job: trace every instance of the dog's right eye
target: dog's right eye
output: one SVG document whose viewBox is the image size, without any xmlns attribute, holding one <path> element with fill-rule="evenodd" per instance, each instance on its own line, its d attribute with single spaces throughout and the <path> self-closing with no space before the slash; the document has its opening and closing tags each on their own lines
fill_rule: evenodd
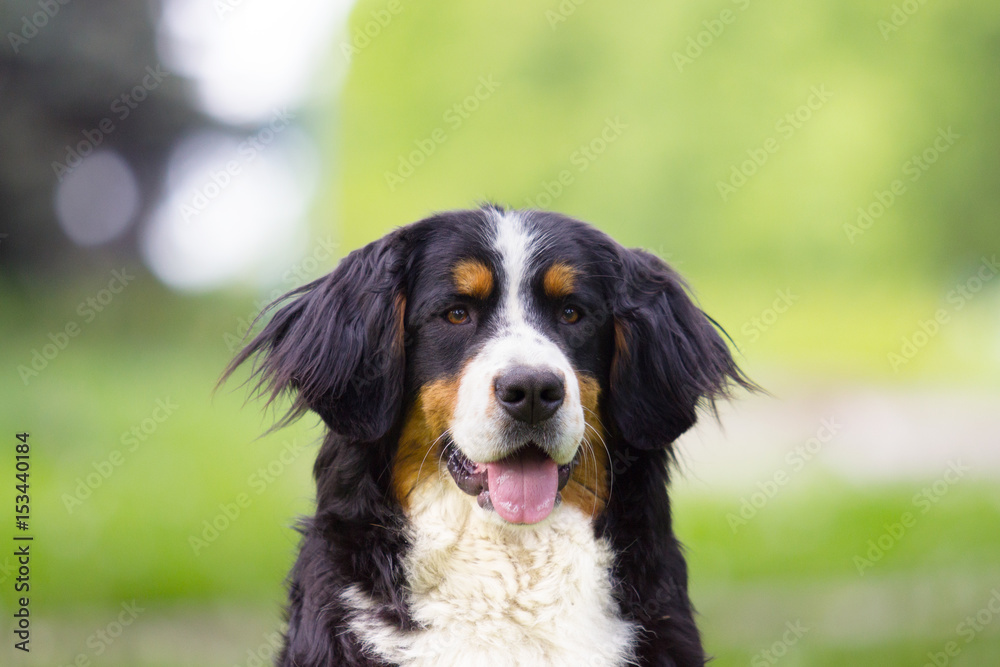
<svg viewBox="0 0 1000 667">
<path fill-rule="evenodd" d="M 581 316 L 581 312 L 576 308 L 572 306 L 567 306 L 563 308 L 560 318 L 562 322 L 566 324 L 574 324 L 578 322 Z"/>
<path fill-rule="evenodd" d="M 455 325 L 459 325 L 467 323 L 470 319 L 468 311 L 464 308 L 460 307 L 456 307 L 449 310 L 446 315 L 446 318 L 448 322 Z"/>
</svg>

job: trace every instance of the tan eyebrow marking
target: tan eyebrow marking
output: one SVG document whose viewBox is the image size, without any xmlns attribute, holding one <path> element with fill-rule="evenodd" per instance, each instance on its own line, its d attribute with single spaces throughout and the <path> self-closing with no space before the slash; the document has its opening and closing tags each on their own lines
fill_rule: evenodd
<svg viewBox="0 0 1000 667">
<path fill-rule="evenodd" d="M 543 279 L 543 287 L 546 295 L 552 298 L 559 298 L 568 296 L 573 293 L 577 272 L 575 268 L 563 262 L 555 262 L 545 273 Z"/>
<path fill-rule="evenodd" d="M 493 275 L 490 270 L 482 261 L 467 259 L 460 262 L 453 268 L 452 275 L 455 287 L 458 293 L 480 299 L 486 299 L 492 293 L 494 285 Z"/>
</svg>

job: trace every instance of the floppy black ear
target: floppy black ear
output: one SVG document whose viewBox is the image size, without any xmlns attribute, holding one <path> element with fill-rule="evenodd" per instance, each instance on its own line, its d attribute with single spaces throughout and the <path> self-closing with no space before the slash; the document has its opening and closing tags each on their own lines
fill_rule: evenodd
<svg viewBox="0 0 1000 667">
<path fill-rule="evenodd" d="M 660 259 L 644 251 L 623 249 L 621 256 L 621 279 L 613 307 L 615 348 L 611 372 L 609 406 L 617 427 L 628 443 L 642 449 L 666 447 L 695 423 L 697 405 L 703 402 L 713 406 L 716 399 L 727 395 L 732 382 L 752 390 L 753 385 L 738 368 L 714 322 L 693 303 L 681 278 Z"/>
<path fill-rule="evenodd" d="M 331 430 L 358 441 L 372 441 L 387 433 L 398 416 L 402 399 L 405 367 L 404 351 L 405 275 L 408 253 L 401 232 L 396 232 L 349 254 L 333 272 L 278 299 L 269 309 L 291 298 L 295 300 L 281 307 L 262 331 L 229 365 L 223 380 L 251 356 L 257 356 L 251 378 L 257 380 L 256 389 L 271 395 L 269 401 L 286 391 L 294 394 L 293 406 L 283 423 L 295 419 L 309 409 L 319 414 Z"/>
</svg>

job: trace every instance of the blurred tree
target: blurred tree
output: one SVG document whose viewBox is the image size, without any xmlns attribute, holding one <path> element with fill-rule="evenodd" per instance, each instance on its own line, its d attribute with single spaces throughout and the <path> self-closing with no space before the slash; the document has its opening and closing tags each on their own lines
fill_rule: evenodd
<svg viewBox="0 0 1000 667">
<path fill-rule="evenodd" d="M 13 0 L 0 6 L 0 191 L 0 234 L 6 234 L 0 249 L 0 275 L 37 275 L 50 270 L 78 271 L 112 255 L 122 259 L 135 256 L 137 223 L 155 202 L 168 150 L 180 133 L 210 122 L 194 109 L 187 81 L 165 70 L 156 49 L 156 27 L 161 3 L 106 0 L 95 2 L 39 2 L 35 0 Z M 136 194 L 118 210 L 128 227 L 97 252 L 76 246 L 59 226 L 54 199 L 60 180 L 69 177 L 84 155 L 110 149 L 125 160 L 111 162 L 119 167 L 106 173 L 134 177 Z M 103 198 L 128 195 L 126 184 L 112 183 L 106 193 L 97 188 L 76 195 L 99 204 Z M 102 225 L 102 220 L 84 220 L 83 224 Z"/>
<path fill-rule="evenodd" d="M 1000 6 L 990 0 L 965 0 L 950 4 L 843 2 L 778 5 L 739 0 L 716 3 L 651 3 L 626 9 L 614 4 L 518 0 L 483 5 L 451 1 L 406 6 L 405 14 L 379 30 L 353 58 L 344 98 L 341 138 L 343 186 L 326 200 L 343 215 L 347 245 L 353 247 L 427 211 L 493 198 L 514 205 L 559 209 L 596 222 L 626 242 L 680 258 L 697 274 L 754 276 L 782 285 L 844 277 L 867 282 L 876 276 L 899 286 L 915 279 L 945 280 L 1000 246 Z M 847 227 L 899 178 L 907 186 L 860 238 L 849 238 Z M 382 2 L 366 0 L 357 5 L 350 34 L 363 35 Z M 950 127 L 957 137 L 948 151 L 935 157 L 934 141 Z M 480 77 L 496 80 L 495 92 L 483 93 Z M 602 136 L 617 118 L 621 133 Z"/>
</svg>

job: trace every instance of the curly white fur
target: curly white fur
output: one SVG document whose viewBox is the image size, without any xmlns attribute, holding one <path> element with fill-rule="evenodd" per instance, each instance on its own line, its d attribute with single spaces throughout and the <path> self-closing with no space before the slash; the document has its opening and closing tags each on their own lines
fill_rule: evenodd
<svg viewBox="0 0 1000 667">
<path fill-rule="evenodd" d="M 350 628 L 371 651 L 385 660 L 406 667 L 616 667 L 632 663 L 635 627 L 620 618 L 610 590 L 611 551 L 605 542 L 595 538 L 590 519 L 574 507 L 562 504 L 545 521 L 533 526 L 513 526 L 477 506 L 474 498 L 462 493 L 444 473 L 415 490 L 410 511 L 413 545 L 405 563 L 411 610 L 420 630 L 403 632 L 374 617 L 372 601 L 355 588 L 345 591 L 344 599 L 355 611 Z"/>
</svg>

